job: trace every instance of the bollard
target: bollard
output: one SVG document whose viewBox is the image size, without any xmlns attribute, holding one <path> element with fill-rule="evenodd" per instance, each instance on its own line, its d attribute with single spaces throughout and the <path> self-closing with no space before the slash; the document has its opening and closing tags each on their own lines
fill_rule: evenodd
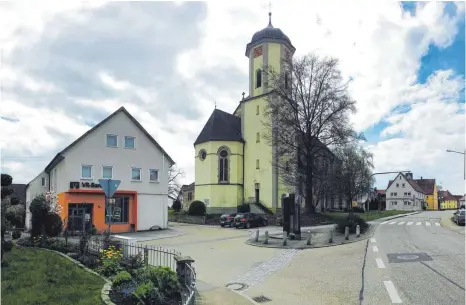
<svg viewBox="0 0 466 305">
<path fill-rule="evenodd" d="M 264 244 L 268 244 L 268 240 L 269 234 L 268 236 L 268 231 L 265 231 L 265 237 Z"/>
<path fill-rule="evenodd" d="M 283 241 L 282 245 L 285 246 L 286 246 L 287 242 L 287 232 L 283 232 Z"/>
<path fill-rule="evenodd" d="M 259 238 L 259 230 L 256 230 L 255 237 L 255 242 L 258 242 Z"/>
<path fill-rule="evenodd" d="M 311 245 L 311 235 L 312 237 L 311 232 L 309 232 L 309 234 L 307 238 L 306 244 L 309 245 Z"/>
<path fill-rule="evenodd" d="M 333 243 L 333 229 L 329 231 L 329 243 Z"/>
<path fill-rule="evenodd" d="M 349 227 L 345 227 L 345 240 L 348 240 L 349 238 Z"/>
<path fill-rule="evenodd" d="M 358 224 L 356 227 L 356 237 L 360 237 L 360 227 Z"/>
</svg>

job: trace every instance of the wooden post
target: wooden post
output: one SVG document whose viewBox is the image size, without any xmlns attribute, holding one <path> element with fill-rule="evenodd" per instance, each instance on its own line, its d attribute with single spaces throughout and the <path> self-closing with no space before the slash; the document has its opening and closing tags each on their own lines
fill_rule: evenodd
<svg viewBox="0 0 466 305">
<path fill-rule="evenodd" d="M 311 237 L 312 235 L 310 231 L 309 234 L 307 238 L 306 244 L 309 245 L 311 245 Z"/>
<path fill-rule="evenodd" d="M 356 236 L 359 237 L 360 237 L 360 227 L 358 224 L 356 227 Z"/>
<path fill-rule="evenodd" d="M 255 235 L 255 242 L 258 242 L 259 238 L 259 230 L 256 230 Z"/>
<path fill-rule="evenodd" d="M 268 231 L 265 231 L 265 237 L 264 244 L 268 244 L 268 237 L 269 239 Z"/>
<path fill-rule="evenodd" d="M 329 243 L 333 243 L 333 229 L 329 231 Z"/>
</svg>

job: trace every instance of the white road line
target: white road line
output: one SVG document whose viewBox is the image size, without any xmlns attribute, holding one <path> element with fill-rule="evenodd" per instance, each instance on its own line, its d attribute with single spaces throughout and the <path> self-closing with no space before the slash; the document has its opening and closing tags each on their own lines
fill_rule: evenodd
<svg viewBox="0 0 466 305">
<path fill-rule="evenodd" d="M 373 246 L 372 248 L 373 252 L 379 252 L 378 247 L 377 246 Z"/>
<path fill-rule="evenodd" d="M 372 238 L 370 239 L 372 243 L 375 243 L 376 241 L 376 239 L 374 238 Z"/>
<path fill-rule="evenodd" d="M 413 222 L 408 222 L 407 225 L 409 226 L 413 224 Z"/>
<path fill-rule="evenodd" d="M 401 304 L 402 302 L 398 294 L 394 285 L 391 281 L 384 281 L 384 284 L 387 291 L 390 297 L 393 304 Z"/>
<path fill-rule="evenodd" d="M 416 225 L 421 225 L 421 222 L 417 222 Z"/>
<path fill-rule="evenodd" d="M 436 226 L 440 226 L 440 223 L 436 222 L 435 224 Z"/>
<path fill-rule="evenodd" d="M 381 268 L 385 268 L 385 266 L 383 260 L 381 258 L 377 258 L 375 259 L 376 261 L 377 267 L 383 269 Z"/>
<path fill-rule="evenodd" d="M 432 224 L 430 222 L 426 222 L 426 226 L 430 226 Z"/>
<path fill-rule="evenodd" d="M 389 224 L 391 225 L 397 223 L 395 222 L 390 222 Z"/>
<path fill-rule="evenodd" d="M 381 223 L 381 224 L 385 224 L 389 221 L 384 221 L 382 222 Z"/>
<path fill-rule="evenodd" d="M 404 224 L 404 222 L 399 222 L 398 225 L 400 225 Z"/>
</svg>

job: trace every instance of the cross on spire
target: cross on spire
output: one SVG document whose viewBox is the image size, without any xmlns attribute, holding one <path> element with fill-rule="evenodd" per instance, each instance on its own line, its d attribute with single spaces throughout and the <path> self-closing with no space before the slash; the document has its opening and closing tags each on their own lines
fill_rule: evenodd
<svg viewBox="0 0 466 305">
<path fill-rule="evenodd" d="M 271 18 L 272 12 L 271 13 L 272 5 L 270 1 L 268 7 L 269 5 L 269 26 L 272 26 L 271 22 Z"/>
</svg>

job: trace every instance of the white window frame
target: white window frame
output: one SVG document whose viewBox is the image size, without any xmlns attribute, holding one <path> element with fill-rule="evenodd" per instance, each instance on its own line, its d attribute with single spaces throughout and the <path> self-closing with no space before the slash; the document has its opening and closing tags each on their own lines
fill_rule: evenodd
<svg viewBox="0 0 466 305">
<path fill-rule="evenodd" d="M 141 182 L 142 180 L 142 168 L 138 167 L 133 167 L 132 165 L 130 173 L 130 180 L 133 182 Z M 137 180 L 133 179 L 132 173 L 133 171 L 133 169 L 139 169 L 140 173 L 140 180 Z"/>
<path fill-rule="evenodd" d="M 157 169 L 150 169 L 148 170 L 149 176 L 149 182 L 153 183 L 157 183 L 160 182 L 160 176 L 159 178 L 160 171 Z M 151 171 L 157 171 L 157 180 L 151 180 Z"/>
<path fill-rule="evenodd" d="M 80 171 L 81 169 L 80 177 L 81 175 L 81 180 L 92 180 L 93 178 L 93 165 L 91 164 L 81 164 Z M 91 173 L 90 177 L 84 177 L 82 176 L 83 170 L 82 172 L 83 166 L 89 166 L 91 169 Z"/>
<path fill-rule="evenodd" d="M 101 172 L 101 178 L 104 179 L 113 179 L 114 175 L 114 166 L 112 165 L 102 165 Z M 109 178 L 107 178 L 103 176 L 104 172 L 104 168 L 111 168 L 112 172 L 111 177 Z"/>
<path fill-rule="evenodd" d="M 127 149 L 136 149 L 136 137 L 132 136 L 124 136 L 124 148 Z M 126 147 L 126 138 L 130 138 L 134 139 L 134 147 Z"/>
<path fill-rule="evenodd" d="M 47 178 L 45 177 L 41 177 L 41 185 L 42 187 L 46 187 L 47 183 Z"/>
<path fill-rule="evenodd" d="M 106 134 L 105 139 L 105 146 L 111 148 L 118 148 L 119 138 L 119 136 L 115 134 Z M 117 140 L 116 141 L 116 146 L 109 146 L 108 143 L 108 136 L 115 136 Z"/>
</svg>

